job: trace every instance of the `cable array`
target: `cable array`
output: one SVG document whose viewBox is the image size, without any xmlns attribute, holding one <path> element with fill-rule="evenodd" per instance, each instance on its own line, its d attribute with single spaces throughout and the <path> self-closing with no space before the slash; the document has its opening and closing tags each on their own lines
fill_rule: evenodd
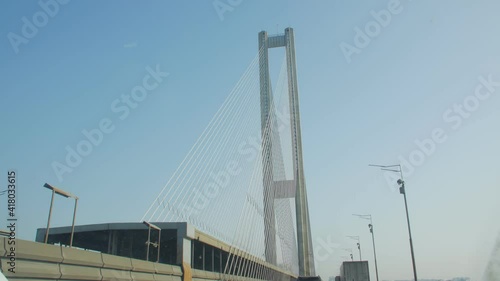
<svg viewBox="0 0 500 281">
<path fill-rule="evenodd" d="M 291 164 L 285 162 L 291 151 L 287 95 L 288 90 L 286 60 L 283 61 L 275 88 L 271 95 L 270 111 L 263 129 L 261 121 L 259 63 L 265 51 L 261 49 L 178 167 L 153 201 L 141 220 L 153 222 L 188 222 L 200 230 L 230 245 L 229 256 L 224 266 L 224 279 L 229 280 L 231 275 L 241 275 L 270 280 L 254 260 L 266 261 L 266 250 L 276 256 L 276 260 L 268 261 L 288 272 L 298 274 L 298 261 L 293 198 L 277 198 L 273 186 L 280 181 L 293 180 L 293 173 L 290 169 Z M 270 239 L 276 241 L 276 247 L 271 249 L 265 242 Z M 270 158 L 262 151 L 267 144 L 270 149 Z M 271 237 L 265 237 L 265 228 L 271 229 Z M 265 208 L 265 202 L 271 202 L 271 208 Z"/>
</svg>

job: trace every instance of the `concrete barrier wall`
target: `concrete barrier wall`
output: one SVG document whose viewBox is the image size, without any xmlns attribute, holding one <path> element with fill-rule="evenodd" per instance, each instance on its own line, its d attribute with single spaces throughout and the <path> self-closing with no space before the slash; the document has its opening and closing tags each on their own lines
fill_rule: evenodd
<svg viewBox="0 0 500 281">
<path fill-rule="evenodd" d="M 9 280 L 26 281 L 42 281 L 51 280 L 78 281 L 82 280 L 97 281 L 183 281 L 182 270 L 180 266 L 151 262 L 89 251 L 17 239 L 14 245 L 8 245 L 8 238 L 0 237 L 0 270 Z M 192 281 L 213 281 L 227 279 L 238 281 L 264 281 L 262 280 L 237 276 L 224 276 L 220 273 L 192 269 Z M 15 260 L 9 256 L 11 252 L 15 252 Z M 11 251 L 10 247 L 15 247 L 15 251 Z M 14 272 L 8 271 L 13 268 Z"/>
<path fill-rule="evenodd" d="M 0 242 L 0 270 L 10 280 L 28 280 L 32 281 L 51 280 L 70 280 L 75 281 L 79 280 L 100 281 L 118 281 L 122 280 L 127 281 L 135 280 L 140 281 L 182 281 L 182 272 L 180 266 L 161 264 L 100 253 L 78 249 L 46 244 L 23 240 L 15 239 L 15 245 L 9 245 L 7 238 L 1 237 Z M 11 247 L 15 247 L 15 264 L 10 249 Z"/>
</svg>

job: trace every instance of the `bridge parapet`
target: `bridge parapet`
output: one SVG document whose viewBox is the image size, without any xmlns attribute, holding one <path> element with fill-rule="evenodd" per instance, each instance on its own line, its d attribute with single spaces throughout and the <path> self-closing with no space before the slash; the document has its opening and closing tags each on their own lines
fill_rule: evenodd
<svg viewBox="0 0 500 281">
<path fill-rule="evenodd" d="M 15 246 L 15 260 L 9 256 L 10 251 L 6 250 L 15 245 L 8 245 L 6 238 L 0 238 L 0 268 L 3 274 L 10 280 L 25 280 L 30 277 L 32 281 L 47 280 L 109 280 L 117 281 L 121 280 L 182 281 L 182 271 L 180 266 L 161 264 L 111 255 L 80 249 L 59 246 L 17 239 Z"/>
<path fill-rule="evenodd" d="M 0 270 L 10 280 L 28 280 L 33 281 L 52 280 L 69 280 L 130 281 L 134 280 L 153 281 L 208 281 L 223 280 L 246 281 L 262 281 L 264 280 L 247 277 L 230 275 L 202 270 L 191 269 L 190 277 L 183 276 L 181 266 L 151 262 L 106 254 L 98 252 L 86 250 L 17 239 L 15 246 L 15 260 L 9 256 L 11 245 L 7 245 L 7 238 L 0 238 Z M 287 281 L 295 278 L 287 278 Z M 13 271 L 9 271 L 12 267 Z"/>
</svg>

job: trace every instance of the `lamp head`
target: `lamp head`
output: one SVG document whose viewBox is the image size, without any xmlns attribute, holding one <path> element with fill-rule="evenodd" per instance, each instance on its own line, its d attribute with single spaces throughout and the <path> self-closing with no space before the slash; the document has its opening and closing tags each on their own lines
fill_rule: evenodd
<svg viewBox="0 0 500 281">
<path fill-rule="evenodd" d="M 397 180 L 398 185 L 403 185 L 404 183 L 404 181 L 400 179 Z"/>
<path fill-rule="evenodd" d="M 62 190 L 54 186 L 47 183 L 45 183 L 44 186 L 45 187 L 53 191 L 53 192 L 66 198 L 73 198 L 77 199 L 79 198 L 75 196 L 68 192 Z"/>
</svg>

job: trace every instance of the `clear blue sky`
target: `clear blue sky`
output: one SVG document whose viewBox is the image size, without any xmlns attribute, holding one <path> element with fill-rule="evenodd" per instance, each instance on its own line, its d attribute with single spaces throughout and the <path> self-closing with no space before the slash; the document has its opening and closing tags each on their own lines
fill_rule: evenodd
<svg viewBox="0 0 500 281">
<path fill-rule="evenodd" d="M 330 240 L 344 247 L 356 247 L 345 235 L 360 235 L 364 257 L 372 261 L 371 241 L 365 221 L 353 217 L 351 213 L 371 213 L 374 218 L 381 280 L 410 279 L 412 275 L 403 199 L 401 195 L 389 188 L 382 172 L 368 167 L 369 163 L 398 163 L 400 155 L 407 160 L 418 147 L 414 141 L 430 138 L 434 129 L 441 128 L 446 137 L 406 179 L 419 278 L 481 277 L 500 227 L 498 222 L 500 190 L 499 158 L 500 86 L 492 86 L 493 92 L 482 100 L 472 98 L 482 76 L 500 82 L 499 2 L 493 1 L 400 1 L 399 10 L 371 41 L 352 55 L 348 64 L 340 46 L 343 42 L 355 46 L 356 27 L 363 29 L 375 18 L 370 12 L 386 9 L 391 1 L 243 1 L 220 17 L 211 1 L 73 1 L 63 5 L 48 21 L 15 49 L 12 44 L 12 33 L 22 36 L 23 16 L 30 20 L 42 9 L 37 1 L 4 1 L 0 10 L 0 78 L 2 82 L 0 120 L 0 170 L 6 179 L 6 170 L 13 168 L 18 171 L 18 194 L 19 238 L 34 239 L 36 228 L 45 226 L 51 194 L 41 186 L 48 181 L 80 196 L 77 224 L 139 220 L 151 201 L 181 161 L 257 52 L 257 32 L 265 30 L 272 34 L 291 26 L 295 29 L 305 167 L 315 248 L 324 256 L 317 240 Z M 113 118 L 114 130 L 60 183 L 52 168 L 53 161 L 64 161 L 66 145 L 75 146 L 82 138 L 82 129 L 94 129 L 106 117 Z M 114 100 L 142 82 L 147 66 L 157 66 L 170 75 L 121 123 L 109 108 Z M 319 272 L 324 279 L 337 273 L 343 251 L 337 250 L 318 263 Z M 53 226 L 71 224 L 72 202 L 57 198 Z M 465 101 L 476 108 L 461 115 L 453 107 Z M 7 216 L 3 202 L 0 215 Z"/>
</svg>

